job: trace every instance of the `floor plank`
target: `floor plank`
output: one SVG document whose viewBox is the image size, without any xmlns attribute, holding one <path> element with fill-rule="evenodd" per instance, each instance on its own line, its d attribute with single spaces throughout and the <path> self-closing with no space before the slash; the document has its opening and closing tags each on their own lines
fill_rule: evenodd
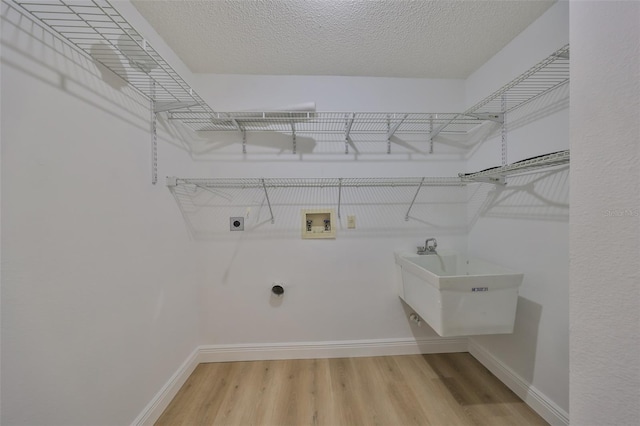
<svg viewBox="0 0 640 426">
<path fill-rule="evenodd" d="M 408 425 L 433 426 L 456 425 L 466 426 L 483 425 L 547 425 L 544 421 L 484 367 L 468 353 L 416 355 L 377 357 L 212 363 L 199 365 L 192 374 L 157 422 L 157 426 L 202 425 L 311 425 L 315 426 L 356 425 Z"/>
</svg>

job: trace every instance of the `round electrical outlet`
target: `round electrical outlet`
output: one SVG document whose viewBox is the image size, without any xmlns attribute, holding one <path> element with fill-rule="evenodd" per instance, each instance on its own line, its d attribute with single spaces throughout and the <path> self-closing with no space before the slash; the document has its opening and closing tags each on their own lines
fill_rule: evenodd
<svg viewBox="0 0 640 426">
<path fill-rule="evenodd" d="M 242 217 L 231 217 L 230 220 L 230 230 L 233 231 L 243 231 L 244 229 L 244 218 Z"/>
</svg>

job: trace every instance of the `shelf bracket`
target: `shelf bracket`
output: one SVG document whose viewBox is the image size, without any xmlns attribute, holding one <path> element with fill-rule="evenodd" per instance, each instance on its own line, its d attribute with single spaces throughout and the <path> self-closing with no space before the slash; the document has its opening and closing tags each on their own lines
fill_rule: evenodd
<svg viewBox="0 0 640 426">
<path fill-rule="evenodd" d="M 405 221 L 408 221 L 410 212 L 421 189 L 425 180 L 425 177 L 423 177 L 419 185 L 413 198 L 405 216 Z"/>
<path fill-rule="evenodd" d="M 387 154 L 391 154 L 391 138 L 399 128 L 405 119 L 407 118 L 408 114 L 404 114 L 400 120 L 396 122 L 391 127 L 389 116 L 387 119 Z"/>
<path fill-rule="evenodd" d="M 345 115 L 345 154 L 349 154 L 350 133 L 353 122 L 355 117 L 355 113 L 352 113 L 349 118 L 349 115 Z"/>
<path fill-rule="evenodd" d="M 247 153 L 246 148 L 246 132 L 244 128 L 235 118 L 231 117 L 230 116 L 230 120 L 233 125 L 234 126 L 236 131 L 239 132 L 242 138 L 242 153 L 245 154 Z"/>
<path fill-rule="evenodd" d="M 340 209 L 341 205 L 341 198 L 342 182 L 342 178 L 339 178 L 338 193 L 338 204 L 337 215 L 339 220 L 341 217 Z"/>
<path fill-rule="evenodd" d="M 269 198 L 267 189 L 264 177 L 263 179 L 261 179 L 262 186 L 265 193 L 265 197 L 267 202 L 271 217 L 271 223 L 274 224 L 274 222 L 275 222 L 273 213 Z"/>
<path fill-rule="evenodd" d="M 433 132 L 431 135 L 432 139 L 436 137 L 440 133 L 448 126 L 461 116 L 461 114 L 456 114 L 455 116 L 445 123 L 440 126 L 435 130 Z"/>
<path fill-rule="evenodd" d="M 389 128 L 387 137 L 390 138 L 392 137 L 401 125 L 406 118 L 407 118 L 408 114 L 404 114 L 400 120 L 395 123 L 394 124 L 393 126 Z"/>
</svg>

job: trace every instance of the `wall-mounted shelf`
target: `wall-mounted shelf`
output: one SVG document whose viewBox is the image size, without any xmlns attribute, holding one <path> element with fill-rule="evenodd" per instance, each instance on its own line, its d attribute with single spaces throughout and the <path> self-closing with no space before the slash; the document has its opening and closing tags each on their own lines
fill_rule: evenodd
<svg viewBox="0 0 640 426">
<path fill-rule="evenodd" d="M 119 76 L 144 95 L 155 102 L 155 112 L 183 109 L 205 113 L 214 112 L 188 84 L 107 0 L 98 0 L 75 1 L 71 0 L 13 0 L 12 2 L 63 37 L 64 39 Z"/>
<path fill-rule="evenodd" d="M 462 113 L 378 113 L 356 112 L 304 112 L 296 111 L 218 112 L 211 115 L 199 113 L 178 111 L 170 113 L 170 118 L 179 120 L 189 125 L 196 130 L 213 131 L 274 131 L 288 133 L 327 134 L 344 134 L 345 138 L 352 134 L 380 134 L 389 136 L 395 134 L 423 134 L 432 138 L 441 133 L 467 133 L 480 123 L 486 121 L 504 122 L 504 114 L 520 107 L 569 82 L 569 45 L 566 45 L 484 99 Z"/>
<path fill-rule="evenodd" d="M 505 178 L 508 176 L 538 169 L 553 167 L 570 163 L 570 150 L 565 150 L 519 161 L 505 166 L 496 167 L 473 173 L 460 173 L 459 176 L 463 181 L 470 182 L 484 182 L 498 184 L 505 184 Z"/>
<path fill-rule="evenodd" d="M 277 132 L 292 134 L 341 134 L 347 141 L 352 134 L 383 135 L 387 143 L 393 135 L 412 134 L 424 135 L 427 141 L 442 133 L 467 133 L 483 121 L 502 122 L 506 113 L 568 82 L 569 78 L 569 45 L 565 46 L 463 113 L 397 113 L 268 111 L 248 112 L 215 112 L 107 0 L 89 0 L 81 2 L 73 0 L 51 0 L 47 1 L 13 0 L 19 6 L 95 60 L 111 70 L 153 101 L 152 112 L 168 112 L 170 119 L 178 120 L 196 131 Z"/>
<path fill-rule="evenodd" d="M 458 186 L 466 184 L 459 177 L 401 177 L 379 178 L 187 178 L 167 177 L 167 186 L 186 185 L 194 185 L 199 187 L 216 188 L 239 188 L 243 189 L 260 188 L 314 188 L 381 187 L 392 187 L 419 186 L 422 182 L 422 186 Z"/>
<path fill-rule="evenodd" d="M 335 186 L 339 188 L 350 186 L 417 186 L 419 190 L 424 185 L 462 185 L 467 182 L 482 181 L 504 184 L 504 176 L 527 169 L 563 164 L 555 161 L 568 161 L 568 150 L 565 158 L 548 157 L 523 164 L 506 165 L 506 114 L 569 82 L 569 45 L 564 46 L 463 113 L 398 113 L 287 111 L 233 112 L 215 112 L 107 0 L 3 0 L 36 18 L 41 25 L 56 32 L 72 45 L 115 73 L 149 99 L 152 125 L 152 184 L 157 182 L 157 145 L 156 122 L 158 113 L 167 113 L 170 119 L 178 120 L 196 131 L 237 132 L 241 134 L 243 152 L 246 152 L 246 132 L 278 132 L 292 135 L 294 154 L 296 149 L 296 134 L 324 135 L 337 135 L 344 140 L 344 152 L 348 154 L 352 134 L 380 135 L 387 144 L 387 153 L 391 153 L 391 138 L 395 135 L 424 135 L 424 140 L 430 142 L 429 152 L 433 152 L 433 139 L 440 134 L 467 134 L 482 122 L 491 121 L 502 124 L 502 168 L 461 176 L 456 178 L 342 179 L 311 180 L 307 179 L 173 179 L 173 184 L 191 184 L 203 187 L 231 185 L 235 187 L 263 187 L 268 198 L 268 188 L 288 186 Z"/>
<path fill-rule="evenodd" d="M 271 223 L 275 221 L 269 197 L 269 190 L 280 188 L 337 188 L 337 216 L 341 218 L 340 210 L 343 188 L 386 187 L 415 187 L 416 191 L 405 215 L 405 220 L 409 220 L 409 214 L 422 187 L 429 186 L 463 186 L 469 183 L 488 183 L 505 185 L 507 176 L 534 170 L 569 164 L 570 156 L 570 151 L 566 150 L 539 156 L 523 160 L 504 166 L 496 167 L 473 173 L 459 173 L 457 177 L 400 177 L 378 178 L 189 178 L 167 177 L 167 186 L 171 189 L 181 185 L 191 185 L 205 189 L 263 189 L 271 217 Z"/>
<path fill-rule="evenodd" d="M 272 224 L 275 220 L 269 197 L 269 191 L 278 188 L 337 188 L 337 216 L 341 219 L 342 188 L 391 187 L 415 187 L 416 191 L 412 200 L 408 202 L 409 206 L 404 219 L 409 221 L 409 214 L 422 187 L 429 186 L 462 186 L 467 183 L 459 177 L 402 177 L 380 178 L 204 178 L 189 178 L 167 177 L 167 186 L 172 189 L 180 185 L 192 185 L 196 187 L 210 190 L 230 188 L 241 189 L 263 189 Z"/>
</svg>

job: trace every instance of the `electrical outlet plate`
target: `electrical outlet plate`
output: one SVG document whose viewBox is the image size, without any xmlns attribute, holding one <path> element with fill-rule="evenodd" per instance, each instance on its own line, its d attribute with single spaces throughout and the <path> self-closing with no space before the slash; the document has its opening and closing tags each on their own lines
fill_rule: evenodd
<svg viewBox="0 0 640 426">
<path fill-rule="evenodd" d="M 244 217 L 231 217 L 230 220 L 230 231 L 244 231 Z"/>
<path fill-rule="evenodd" d="M 347 228 L 350 229 L 355 229 L 356 227 L 356 219 L 355 215 L 349 215 L 347 218 Z"/>
</svg>

